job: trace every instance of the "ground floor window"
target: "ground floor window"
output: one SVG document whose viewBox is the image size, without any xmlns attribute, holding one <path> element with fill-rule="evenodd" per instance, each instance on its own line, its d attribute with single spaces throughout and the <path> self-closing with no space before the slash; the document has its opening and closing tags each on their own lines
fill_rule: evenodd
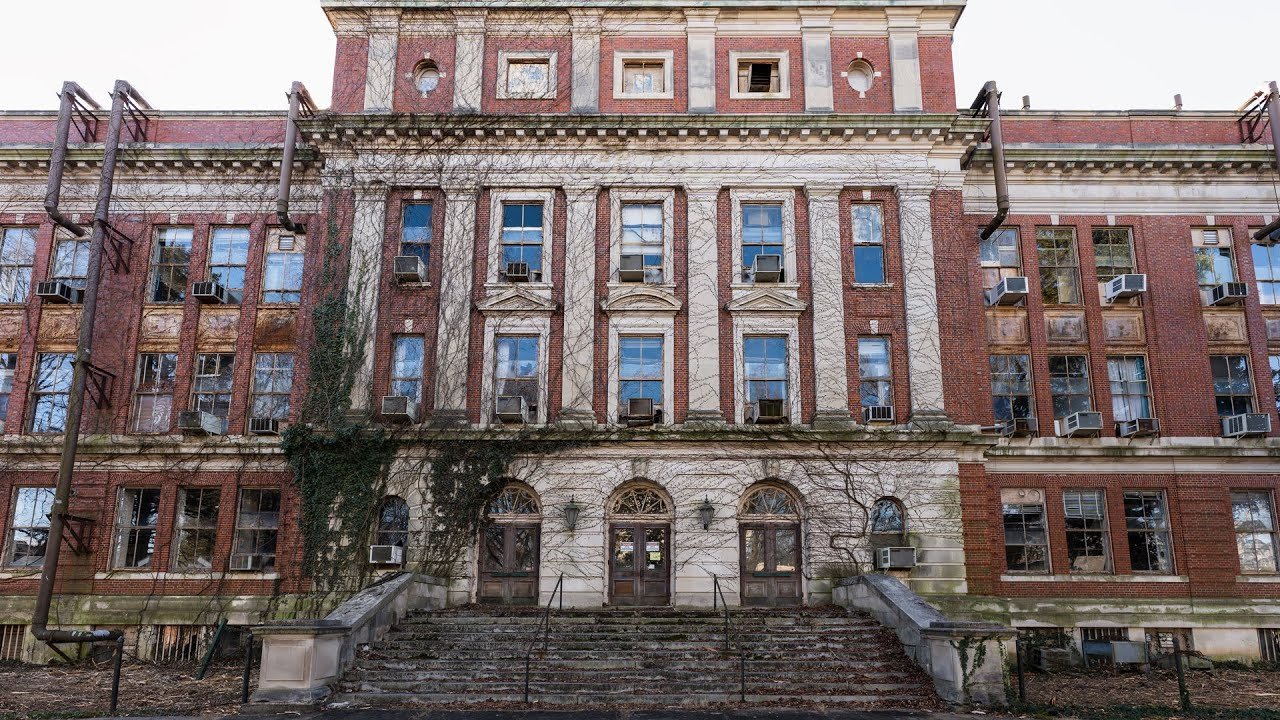
<svg viewBox="0 0 1280 720">
<path fill-rule="evenodd" d="M 235 533 L 230 565 L 231 570 L 271 572 L 275 569 L 276 549 L 280 510 L 280 490 L 247 488 L 240 491 L 235 527 Z"/>
</svg>

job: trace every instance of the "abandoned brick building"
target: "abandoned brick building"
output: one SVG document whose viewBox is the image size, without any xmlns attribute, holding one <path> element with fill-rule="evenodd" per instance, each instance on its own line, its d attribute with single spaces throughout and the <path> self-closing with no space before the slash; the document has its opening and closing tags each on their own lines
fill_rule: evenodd
<svg viewBox="0 0 1280 720">
<path fill-rule="evenodd" d="M 300 107 L 287 225 L 276 214 L 286 112 L 164 111 L 161 87 L 128 97 L 107 234 L 80 444 L 51 624 L 135 628 L 143 655 L 225 620 L 244 626 L 283 612 L 310 584 L 300 571 L 299 496 L 279 438 L 305 405 L 325 260 L 337 263 L 352 314 L 366 319 L 350 412 L 407 437 L 401 456 L 428 453 L 431 427 L 499 433 L 537 425 L 590 434 L 630 427 L 627 435 L 518 466 L 450 583 L 452 602 L 538 602 L 563 574 L 566 605 L 710 605 L 716 575 L 734 604 L 822 604 L 842 576 L 887 571 L 950 612 L 1069 634 L 1075 644 L 1178 635 L 1209 656 L 1280 660 L 1276 499 L 1280 486 L 1280 442 L 1275 431 L 1280 354 L 1280 246 L 1254 236 L 1280 216 L 1264 96 L 1246 111 L 1004 111 L 956 97 L 950 52 L 965 0 L 530 2 L 320 0 L 338 38 L 330 107 Z M 84 298 L 90 241 L 57 225 L 45 204 L 59 113 L 0 112 L 0 529 L 0 657 L 40 660 L 47 651 L 27 633 L 44 556 Z M 432 533 L 424 483 L 396 456 L 369 540 L 378 569 L 414 567 Z M 90 90 L 67 89 L 73 119 L 57 211 L 72 224 L 90 225 L 109 126 Z M 1233 77 L 1245 96 L 1260 78 Z"/>
</svg>

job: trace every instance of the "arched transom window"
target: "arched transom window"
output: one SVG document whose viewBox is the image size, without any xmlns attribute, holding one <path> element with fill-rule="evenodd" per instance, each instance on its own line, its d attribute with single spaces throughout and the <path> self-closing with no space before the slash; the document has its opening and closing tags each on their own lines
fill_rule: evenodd
<svg viewBox="0 0 1280 720">
<path fill-rule="evenodd" d="M 796 519 L 799 515 L 798 507 L 793 496 L 782 488 L 770 486 L 763 486 L 753 490 L 748 494 L 743 506 L 743 514 L 755 518 L 777 518 Z"/>
<path fill-rule="evenodd" d="M 517 485 L 508 485 L 490 504 L 488 510 L 489 516 L 536 515 L 540 513 L 537 499 L 528 489 Z"/>
<path fill-rule="evenodd" d="M 638 486 L 624 490 L 616 499 L 611 509 L 612 515 L 670 515 L 670 509 L 664 496 L 657 490 L 650 487 Z"/>
<path fill-rule="evenodd" d="M 904 508 L 901 502 L 895 498 L 882 498 L 875 503 L 870 514 L 870 529 L 871 533 L 894 534 L 900 534 L 905 532 L 906 519 Z"/>
</svg>

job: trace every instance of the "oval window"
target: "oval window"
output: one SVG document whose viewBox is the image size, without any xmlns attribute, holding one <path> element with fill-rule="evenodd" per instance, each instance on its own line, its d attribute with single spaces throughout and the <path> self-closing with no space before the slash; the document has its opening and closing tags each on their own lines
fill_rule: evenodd
<svg viewBox="0 0 1280 720">
<path fill-rule="evenodd" d="M 425 95 L 434 91 L 438 86 L 440 78 L 440 73 L 436 64 L 432 61 L 428 60 L 424 60 L 417 65 L 414 72 L 415 85 L 419 92 Z"/>
<path fill-rule="evenodd" d="M 870 63 L 863 59 L 859 59 L 850 64 L 847 74 L 847 81 L 852 89 L 860 93 L 864 93 L 870 90 L 874 82 L 874 71 Z"/>
</svg>

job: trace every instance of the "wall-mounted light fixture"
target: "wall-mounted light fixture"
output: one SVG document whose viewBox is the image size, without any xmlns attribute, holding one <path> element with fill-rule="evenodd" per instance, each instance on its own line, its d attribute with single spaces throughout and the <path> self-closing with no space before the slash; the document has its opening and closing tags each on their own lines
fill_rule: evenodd
<svg viewBox="0 0 1280 720">
<path fill-rule="evenodd" d="M 704 530 L 708 530 L 714 514 L 714 506 L 710 503 L 709 499 L 704 497 L 704 501 L 698 508 L 698 514 Z"/>
<path fill-rule="evenodd" d="M 564 509 L 565 517 L 565 525 L 567 530 L 572 531 L 576 529 L 577 522 L 582 508 L 578 505 L 572 496 L 571 499 Z"/>
</svg>

